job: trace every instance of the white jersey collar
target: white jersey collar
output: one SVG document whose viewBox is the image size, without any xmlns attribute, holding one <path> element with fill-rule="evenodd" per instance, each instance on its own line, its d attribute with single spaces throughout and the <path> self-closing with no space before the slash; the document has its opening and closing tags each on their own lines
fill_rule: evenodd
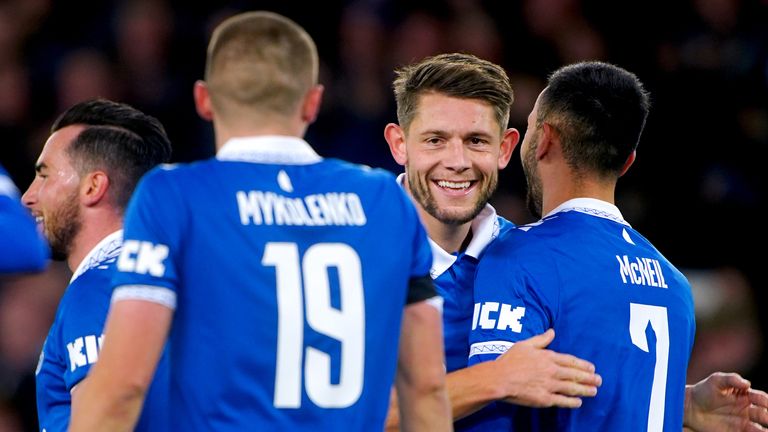
<svg viewBox="0 0 768 432">
<path fill-rule="evenodd" d="M 473 236 L 464 253 L 465 254 L 477 259 L 490 242 L 498 236 L 499 230 L 499 223 L 496 211 L 490 204 L 486 204 L 479 214 L 475 217 L 471 223 L 471 228 Z M 457 256 L 446 251 L 430 238 L 428 237 L 429 243 L 431 247 L 433 255 L 433 262 L 430 274 L 433 279 L 438 277 L 454 264 L 457 259 Z M 401 173 L 397 178 L 398 183 L 403 187 L 405 180 L 405 174 Z"/>
<path fill-rule="evenodd" d="M 608 202 L 592 198 L 573 198 L 561 204 L 547 214 L 542 219 L 546 218 L 561 212 L 576 211 L 611 220 L 629 226 L 629 223 L 625 221 L 618 207 Z"/>
<path fill-rule="evenodd" d="M 120 252 L 123 240 L 123 230 L 121 229 L 108 235 L 99 242 L 85 257 L 80 263 L 74 272 L 70 280 L 70 284 L 78 277 L 90 269 L 99 265 L 112 258 L 116 258 Z"/>
<path fill-rule="evenodd" d="M 237 161 L 270 164 L 295 165 L 306 165 L 320 162 L 322 159 L 305 140 L 297 137 L 272 135 L 241 137 L 229 139 L 217 153 L 216 158 L 225 161 Z"/>
</svg>

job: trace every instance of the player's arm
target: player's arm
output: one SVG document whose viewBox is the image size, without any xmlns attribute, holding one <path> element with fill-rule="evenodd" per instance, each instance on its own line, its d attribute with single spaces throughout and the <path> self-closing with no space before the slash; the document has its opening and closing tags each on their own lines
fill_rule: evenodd
<svg viewBox="0 0 768 432">
<path fill-rule="evenodd" d="M 684 426 L 683 430 L 701 432 L 751 432 L 764 431 L 768 426 L 768 393 L 758 390 L 752 389 L 749 381 L 734 373 L 728 373 L 716 372 L 705 379 L 693 385 L 686 386 L 685 395 Z"/>
<path fill-rule="evenodd" d="M 451 412 L 446 392 L 445 383 L 444 353 L 442 341 L 442 322 L 440 310 L 428 300 L 414 302 L 406 306 L 404 313 L 400 340 L 398 362 L 395 384 L 399 406 L 400 425 L 403 431 L 415 430 L 446 431 L 452 430 Z M 426 277 L 417 283 L 431 284 L 431 280 Z"/>
<path fill-rule="evenodd" d="M 553 311 L 558 310 L 558 288 L 561 284 L 552 273 L 545 270 L 552 266 L 529 266 L 528 251 L 519 247 L 521 239 L 515 235 L 526 235 L 521 231 L 511 231 L 509 236 L 498 240 L 488 248 L 476 272 L 473 293 L 479 319 L 474 323 L 469 335 L 470 349 L 468 363 L 470 367 L 485 366 L 477 371 L 494 391 L 494 399 L 525 406 L 578 408 L 581 404 L 581 398 L 594 396 L 602 378 L 595 373 L 594 365 L 570 355 L 558 353 L 545 349 L 555 337 L 553 326 Z M 478 408 L 468 405 L 468 412 Z"/>
<path fill-rule="evenodd" d="M 165 305 L 141 300 L 121 300 L 113 303 L 108 316 L 104 336 L 104 345 L 100 352 L 99 361 L 92 367 L 87 380 L 82 381 L 73 395 L 70 431 L 132 431 L 138 419 L 145 396 L 151 382 L 169 330 L 173 311 Z"/>
<path fill-rule="evenodd" d="M 554 331 L 550 330 L 542 334 L 517 343 L 494 361 L 487 361 L 449 373 L 446 378 L 449 399 L 454 422 L 479 410 L 493 401 L 500 400 L 521 405 L 535 407 L 555 407 L 576 408 L 582 404 L 581 397 L 594 396 L 601 383 L 601 377 L 595 373 L 594 365 L 571 355 L 557 353 L 544 348 L 554 339 Z M 392 398 L 389 415 L 387 421 L 387 430 L 394 431 L 399 429 L 397 414 L 398 399 Z"/>
<path fill-rule="evenodd" d="M 457 420 L 480 409 L 489 403 L 496 400 L 532 407 L 552 407 L 579 408 L 582 402 L 581 398 L 595 396 L 602 381 L 592 363 L 567 354 L 563 354 L 545 349 L 554 338 L 554 330 L 550 329 L 544 333 L 516 343 L 503 354 L 490 361 L 486 361 L 454 372 L 448 375 L 448 387 L 454 416 Z"/>
</svg>

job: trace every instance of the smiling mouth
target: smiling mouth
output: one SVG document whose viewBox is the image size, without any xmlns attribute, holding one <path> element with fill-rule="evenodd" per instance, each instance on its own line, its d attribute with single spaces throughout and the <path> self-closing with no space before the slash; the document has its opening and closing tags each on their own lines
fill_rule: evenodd
<svg viewBox="0 0 768 432">
<path fill-rule="evenodd" d="M 466 190 L 471 186 L 473 182 L 469 181 L 456 181 L 440 180 L 436 182 L 439 187 L 447 189 L 460 191 L 461 190 Z"/>
</svg>

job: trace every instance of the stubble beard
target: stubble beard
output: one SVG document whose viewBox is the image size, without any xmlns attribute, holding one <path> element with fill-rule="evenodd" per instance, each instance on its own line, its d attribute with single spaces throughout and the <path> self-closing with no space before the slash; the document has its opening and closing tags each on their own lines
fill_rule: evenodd
<svg viewBox="0 0 768 432">
<path fill-rule="evenodd" d="M 523 169 L 527 184 L 527 189 L 526 204 L 529 211 L 536 220 L 542 218 L 543 195 L 540 177 L 538 175 L 537 163 L 535 159 L 536 145 L 532 145 L 523 158 L 522 163 Z"/>
<path fill-rule="evenodd" d="M 59 261 L 63 261 L 67 259 L 71 251 L 73 242 L 75 237 L 79 232 L 82 225 L 79 208 L 77 201 L 77 191 L 74 191 L 71 195 L 67 197 L 61 206 L 49 215 L 45 217 L 45 234 L 50 245 L 52 258 Z"/>
<path fill-rule="evenodd" d="M 418 204 L 433 217 L 442 223 L 449 225 L 460 225 L 472 221 L 484 208 L 497 188 L 498 182 L 498 176 L 495 172 L 491 176 L 484 178 L 488 181 L 481 180 L 478 198 L 471 209 L 466 211 L 450 211 L 439 207 L 430 189 L 427 181 L 420 178 L 417 173 L 413 173 L 408 169 L 408 184 L 412 195 Z"/>
</svg>

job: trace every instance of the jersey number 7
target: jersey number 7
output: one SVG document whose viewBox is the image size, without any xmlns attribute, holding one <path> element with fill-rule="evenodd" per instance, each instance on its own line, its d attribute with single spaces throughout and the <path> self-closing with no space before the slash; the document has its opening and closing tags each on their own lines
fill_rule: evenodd
<svg viewBox="0 0 768 432">
<path fill-rule="evenodd" d="M 642 304 L 630 303 L 630 318 L 629 329 L 632 343 L 645 352 L 649 352 L 648 341 L 646 335 L 646 327 L 650 324 L 656 336 L 656 344 L 655 348 L 656 358 L 650 399 L 647 432 L 663 431 L 666 388 L 669 354 L 669 333 L 667 311 L 665 307 L 655 306 Z"/>
</svg>

